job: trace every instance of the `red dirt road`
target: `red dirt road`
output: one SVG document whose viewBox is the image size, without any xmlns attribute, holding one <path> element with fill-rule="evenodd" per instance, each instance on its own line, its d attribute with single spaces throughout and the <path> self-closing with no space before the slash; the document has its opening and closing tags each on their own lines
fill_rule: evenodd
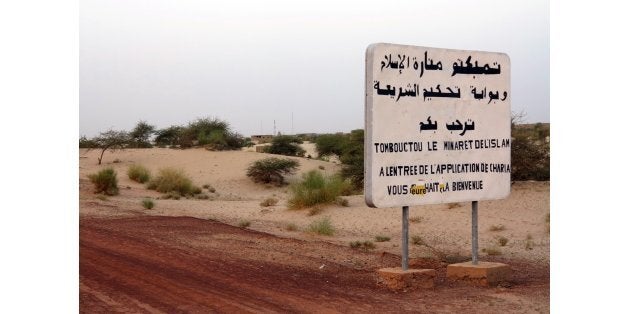
<svg viewBox="0 0 628 314">
<path fill-rule="evenodd" d="M 400 265 L 399 256 L 360 251 L 315 240 L 307 241 L 284 238 L 231 226 L 214 221 L 185 217 L 142 216 L 117 218 L 99 218 L 82 216 L 80 222 L 80 311 L 86 313 L 137 312 L 141 313 L 274 312 L 323 312 L 330 313 L 403 312 L 528 313 L 549 312 L 549 266 L 509 260 L 492 259 L 510 264 L 515 272 L 511 287 L 478 288 L 444 281 L 446 264 L 434 261 L 430 265 L 437 268 L 438 277 L 436 289 L 394 293 L 376 285 L 375 269 Z M 415 261 L 418 269 L 422 261 Z"/>
</svg>

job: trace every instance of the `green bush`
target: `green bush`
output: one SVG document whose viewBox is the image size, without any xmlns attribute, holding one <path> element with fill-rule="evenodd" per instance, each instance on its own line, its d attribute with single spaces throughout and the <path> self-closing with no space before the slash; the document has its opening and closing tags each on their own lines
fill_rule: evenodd
<svg viewBox="0 0 628 314">
<path fill-rule="evenodd" d="M 530 180 L 545 181 L 550 180 L 550 145 L 548 138 L 550 135 L 550 126 L 548 123 L 524 124 L 522 123 L 525 118 L 525 113 L 513 113 L 511 120 L 511 180 Z"/>
<path fill-rule="evenodd" d="M 95 193 L 102 193 L 106 195 L 118 195 L 119 191 L 117 184 L 118 183 L 116 173 L 112 168 L 106 168 L 95 174 L 91 174 L 88 176 L 90 180 L 94 185 L 96 189 Z"/>
<path fill-rule="evenodd" d="M 386 236 L 379 235 L 375 237 L 376 242 L 385 242 L 390 241 L 390 237 Z"/>
<path fill-rule="evenodd" d="M 152 146 L 149 140 L 151 135 L 155 133 L 155 126 L 151 125 L 144 121 L 139 121 L 136 125 L 134 129 L 129 133 L 130 137 L 130 141 L 128 145 L 129 148 L 151 148 Z"/>
<path fill-rule="evenodd" d="M 284 135 L 274 136 L 270 146 L 268 146 L 265 152 L 272 154 L 276 154 L 288 156 L 295 156 L 304 157 L 305 151 L 297 144 L 301 144 L 302 142 L 299 138 L 292 136 Z"/>
<path fill-rule="evenodd" d="M 337 176 L 326 177 L 320 172 L 316 170 L 312 170 L 304 175 L 303 180 L 300 182 L 291 186 L 291 197 L 288 202 L 289 206 L 294 209 L 309 207 L 319 204 L 335 203 L 348 185 L 343 179 Z"/>
<path fill-rule="evenodd" d="M 195 146 L 203 146 L 210 150 L 233 150 L 240 149 L 244 144 L 244 137 L 230 129 L 229 123 L 217 118 L 199 118 L 185 126 L 172 126 L 168 128 L 156 131 L 155 143 L 159 145 L 165 145 L 178 146 L 181 148 L 187 148 Z"/>
<path fill-rule="evenodd" d="M 134 181 L 141 183 L 143 183 L 147 182 L 150 178 L 150 173 L 148 169 L 143 166 L 138 164 L 134 164 L 134 165 L 129 166 L 127 173 L 129 178 Z"/>
<path fill-rule="evenodd" d="M 359 129 L 351 131 L 348 142 L 340 158 L 342 165 L 341 174 L 343 178 L 349 179 L 353 184 L 355 190 L 363 190 L 364 174 L 364 130 Z"/>
<path fill-rule="evenodd" d="M 319 156 L 323 156 L 334 155 L 341 156 L 346 147 L 348 143 L 348 136 L 341 134 L 324 134 L 317 137 L 315 142 L 317 151 Z"/>
<path fill-rule="evenodd" d="M 335 233 L 335 229 L 331 224 L 329 217 L 325 217 L 323 218 L 315 221 L 311 223 L 308 227 L 308 231 L 311 232 L 321 235 L 331 236 Z"/>
<path fill-rule="evenodd" d="M 153 200 L 149 198 L 146 198 L 142 200 L 142 204 L 145 209 L 151 209 L 153 208 L 155 204 Z"/>
<path fill-rule="evenodd" d="M 201 189 L 193 185 L 192 181 L 187 176 L 183 171 L 184 170 L 170 168 L 159 169 L 158 175 L 156 177 L 149 181 L 147 188 L 153 190 L 163 193 L 175 192 L 182 196 L 192 195 L 200 193 Z"/>
<path fill-rule="evenodd" d="M 279 186 L 284 183 L 284 175 L 293 174 L 299 165 L 299 161 L 272 157 L 255 161 L 247 168 L 247 174 L 254 182 L 273 183 Z"/>
<path fill-rule="evenodd" d="M 183 126 L 171 126 L 164 129 L 157 130 L 155 133 L 156 135 L 154 140 L 157 145 L 162 146 L 172 146 L 180 144 L 180 138 L 183 131 Z"/>
</svg>

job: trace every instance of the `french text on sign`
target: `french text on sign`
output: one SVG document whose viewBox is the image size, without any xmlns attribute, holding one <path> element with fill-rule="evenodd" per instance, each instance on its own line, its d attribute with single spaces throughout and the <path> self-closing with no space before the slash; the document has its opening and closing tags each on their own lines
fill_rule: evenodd
<svg viewBox="0 0 628 314">
<path fill-rule="evenodd" d="M 389 207 L 498 199 L 507 197 L 510 192 L 510 140 L 511 91 L 510 78 L 511 64 L 508 56 L 503 53 L 448 49 L 380 43 L 368 46 L 366 53 L 365 102 L 365 200 L 368 205 L 374 207 Z"/>
</svg>

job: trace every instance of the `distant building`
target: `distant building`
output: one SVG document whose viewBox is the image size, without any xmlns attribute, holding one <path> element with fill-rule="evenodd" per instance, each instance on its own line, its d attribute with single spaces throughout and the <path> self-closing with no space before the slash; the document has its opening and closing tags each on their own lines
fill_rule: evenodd
<svg viewBox="0 0 628 314">
<path fill-rule="evenodd" d="M 272 141 L 273 137 L 273 135 L 251 135 L 251 141 L 257 144 L 268 143 Z"/>
</svg>

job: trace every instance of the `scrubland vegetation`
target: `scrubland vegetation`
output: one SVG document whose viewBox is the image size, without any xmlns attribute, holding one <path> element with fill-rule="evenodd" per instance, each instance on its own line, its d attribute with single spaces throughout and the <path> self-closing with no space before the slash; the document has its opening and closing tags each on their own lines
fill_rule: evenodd
<svg viewBox="0 0 628 314">
<path fill-rule="evenodd" d="M 111 168 L 106 168 L 101 170 L 95 174 L 91 174 L 88 176 L 90 180 L 95 186 L 95 193 L 101 193 L 112 196 L 118 194 L 119 190 L 117 184 L 118 182 L 116 172 Z"/>
<path fill-rule="evenodd" d="M 311 223 L 308 227 L 307 231 L 315 233 L 321 235 L 330 236 L 334 234 L 336 229 L 332 226 L 331 221 L 329 217 L 325 217 Z"/>
<path fill-rule="evenodd" d="M 313 170 L 303 175 L 303 180 L 291 186 L 291 197 L 288 201 L 289 206 L 294 209 L 309 207 L 320 204 L 328 204 L 337 202 L 340 196 L 349 188 L 347 182 L 340 177 L 336 176 L 326 177 L 318 170 Z"/>
<path fill-rule="evenodd" d="M 127 174 L 130 179 L 139 183 L 143 183 L 147 182 L 150 178 L 150 171 L 145 167 L 141 165 L 135 164 L 136 165 L 131 165 L 128 169 Z"/>
<path fill-rule="evenodd" d="M 167 193 L 174 192 L 181 196 L 192 196 L 201 193 L 201 189 L 193 184 L 183 170 L 172 168 L 164 168 L 159 170 L 158 175 L 147 183 L 147 189 L 155 190 L 162 193 Z"/>
<path fill-rule="evenodd" d="M 299 162 L 295 160 L 270 157 L 253 162 L 247 169 L 247 174 L 254 182 L 271 183 L 280 186 L 284 184 L 284 176 L 286 175 L 293 174 L 299 166 Z"/>
<path fill-rule="evenodd" d="M 246 142 L 244 137 L 238 133 L 231 130 L 228 122 L 215 118 L 199 118 L 185 126 L 174 125 L 163 129 L 158 129 L 144 121 L 139 121 L 132 131 L 109 130 L 89 139 L 84 136 L 79 139 L 79 148 L 96 149 L 102 151 L 98 160 L 98 164 L 102 164 L 102 159 L 105 151 L 129 148 L 150 148 L 154 145 L 161 147 L 183 148 L 200 147 L 204 147 L 209 150 L 234 150 L 239 149 L 244 146 Z M 154 137 L 152 144 L 150 138 Z"/>
</svg>

